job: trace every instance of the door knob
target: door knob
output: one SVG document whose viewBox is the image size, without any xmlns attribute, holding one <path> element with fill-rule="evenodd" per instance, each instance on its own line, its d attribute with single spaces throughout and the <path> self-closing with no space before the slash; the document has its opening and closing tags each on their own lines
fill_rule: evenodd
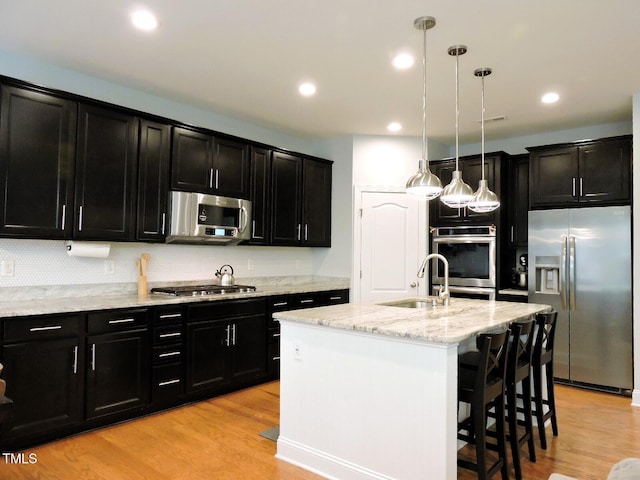
<svg viewBox="0 0 640 480">
<path fill-rule="evenodd" d="M 410 285 L 411 288 L 416 288 L 417 285 L 416 282 L 412 282 Z"/>
</svg>

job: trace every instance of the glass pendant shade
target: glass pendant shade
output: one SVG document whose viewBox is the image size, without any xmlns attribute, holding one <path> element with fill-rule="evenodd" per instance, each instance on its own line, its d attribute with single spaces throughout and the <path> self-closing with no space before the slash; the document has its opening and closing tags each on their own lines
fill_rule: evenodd
<svg viewBox="0 0 640 480">
<path fill-rule="evenodd" d="M 438 177 L 431 172 L 428 166 L 425 167 L 425 161 L 421 160 L 420 159 L 418 172 L 409 179 L 406 184 L 406 193 L 416 197 L 423 198 L 427 200 L 431 200 L 437 197 L 442 192 L 442 184 Z"/>
<path fill-rule="evenodd" d="M 462 179 L 462 172 L 456 169 L 452 174 L 452 180 L 443 190 L 441 196 L 441 201 L 450 208 L 464 208 L 474 199 L 474 193 L 470 186 L 465 183 Z"/>
</svg>

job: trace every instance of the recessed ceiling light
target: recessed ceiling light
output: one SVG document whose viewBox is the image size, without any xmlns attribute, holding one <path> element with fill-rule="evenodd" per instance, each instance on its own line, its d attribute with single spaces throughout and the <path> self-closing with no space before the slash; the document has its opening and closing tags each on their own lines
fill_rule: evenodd
<svg viewBox="0 0 640 480">
<path fill-rule="evenodd" d="M 557 102 L 559 100 L 559 96 L 557 93 L 553 92 L 549 92 L 549 93 L 544 94 L 541 99 L 542 103 L 549 104 Z"/>
<path fill-rule="evenodd" d="M 402 129 L 402 125 L 398 122 L 392 122 L 387 125 L 387 129 L 392 132 L 397 132 L 401 130 Z"/>
<path fill-rule="evenodd" d="M 415 60 L 411 54 L 403 53 L 398 55 L 393 59 L 392 63 L 395 68 L 402 70 L 407 69 L 413 66 Z"/>
<path fill-rule="evenodd" d="M 149 11 L 145 10 L 139 10 L 131 13 L 131 20 L 134 26 L 139 29 L 145 31 L 151 31 L 156 29 L 158 25 L 158 21 L 155 15 Z"/>
<path fill-rule="evenodd" d="M 304 96 L 310 96 L 315 94 L 316 92 L 316 86 L 311 83 L 308 82 L 300 84 L 298 89 L 300 94 Z"/>
</svg>

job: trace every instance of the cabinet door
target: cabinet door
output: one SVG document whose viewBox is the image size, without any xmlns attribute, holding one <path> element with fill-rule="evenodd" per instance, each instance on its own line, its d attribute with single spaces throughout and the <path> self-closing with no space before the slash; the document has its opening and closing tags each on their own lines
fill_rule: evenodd
<svg viewBox="0 0 640 480">
<path fill-rule="evenodd" d="M 236 198 L 249 199 L 249 180 L 250 172 L 249 149 L 247 144 L 225 139 L 215 138 L 215 150 L 213 162 L 214 170 L 214 185 L 213 190 L 215 194 Z"/>
<path fill-rule="evenodd" d="M 322 162 L 310 159 L 304 159 L 303 170 L 303 210 L 302 245 L 308 246 L 325 247 L 331 247 L 331 199 L 332 177 L 332 165 L 326 162 Z"/>
<path fill-rule="evenodd" d="M 279 152 L 273 152 L 271 175 L 272 187 L 271 224 L 270 241 L 271 245 L 299 245 L 301 238 L 301 202 L 302 158 Z"/>
<path fill-rule="evenodd" d="M 252 203 L 252 231 L 250 243 L 252 244 L 263 245 L 267 243 L 270 220 L 269 216 L 270 198 L 271 191 L 270 190 L 271 150 L 253 147 L 251 153 L 251 168 L 250 199 Z"/>
<path fill-rule="evenodd" d="M 238 382 L 253 379 L 257 379 L 266 375 L 267 362 L 267 322 L 266 314 L 261 314 L 236 318 L 232 320 L 231 376 L 232 380 Z"/>
<path fill-rule="evenodd" d="M 219 388 L 228 382 L 228 352 L 231 336 L 231 328 L 227 321 L 209 321 L 187 324 L 187 364 L 186 387 L 187 393 L 191 393 Z"/>
<path fill-rule="evenodd" d="M 94 418 L 145 406 L 149 403 L 150 389 L 150 365 L 149 336 L 147 328 L 90 336 L 87 339 L 88 371 L 87 375 L 86 398 L 87 418 Z"/>
<path fill-rule="evenodd" d="M 567 204 L 574 204 L 578 202 L 577 190 L 578 172 L 578 151 L 576 147 L 566 147 L 557 149 L 532 151 L 530 155 L 530 163 L 529 170 L 530 174 L 529 183 L 530 204 L 531 208 Z"/>
<path fill-rule="evenodd" d="M 213 136 L 183 128 L 173 127 L 173 139 L 171 169 L 171 183 L 173 189 L 192 192 L 209 193 L 213 187 Z"/>
<path fill-rule="evenodd" d="M 80 239 L 111 240 L 133 240 L 133 221 L 135 212 L 134 195 L 135 178 L 137 167 L 137 144 L 138 122 L 135 117 L 116 111 L 99 107 L 80 104 L 79 111 L 78 146 L 76 169 L 76 184 L 74 237 Z"/>
<path fill-rule="evenodd" d="M 579 147 L 578 150 L 580 175 L 579 192 L 581 202 L 598 203 L 619 203 L 630 202 L 631 198 L 631 142 L 629 138 L 615 140 L 607 140 Z"/>
<path fill-rule="evenodd" d="M 138 190 L 136 240 L 163 242 L 165 233 L 168 190 L 170 153 L 170 129 L 168 125 L 151 122 L 147 120 L 140 120 L 140 142 L 138 166 Z"/>
<path fill-rule="evenodd" d="M 509 227 L 508 236 L 508 240 L 509 246 L 516 247 L 523 247 L 528 245 L 528 206 L 529 196 L 528 189 L 529 161 L 527 153 L 512 159 L 509 169 L 509 192 L 507 198 L 502 201 L 508 210 Z"/>
<path fill-rule="evenodd" d="M 2 360 L 4 367 L 3 376 L 7 383 L 6 395 L 14 401 L 9 422 L 2 432 L 7 444 L 11 444 L 23 438 L 39 434 L 46 434 L 80 422 L 83 414 L 82 403 L 82 366 L 81 362 L 82 354 L 77 338 L 68 338 L 9 344 L 3 347 Z"/>
<path fill-rule="evenodd" d="M 4 235 L 37 238 L 67 238 L 71 235 L 76 122 L 77 118 L 77 107 L 76 103 L 45 94 L 3 85 L 0 112 L 0 196 L 2 203 L 0 233 Z"/>
</svg>

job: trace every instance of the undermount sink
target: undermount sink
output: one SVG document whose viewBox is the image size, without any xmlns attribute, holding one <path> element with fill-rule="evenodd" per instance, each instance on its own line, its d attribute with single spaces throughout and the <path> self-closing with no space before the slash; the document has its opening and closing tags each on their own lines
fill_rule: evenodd
<svg viewBox="0 0 640 480">
<path fill-rule="evenodd" d="M 381 305 L 405 308 L 425 308 L 445 305 L 449 302 L 446 302 L 447 298 L 441 297 L 431 296 L 433 297 L 427 297 L 420 299 L 414 299 L 394 301 L 392 302 L 381 303 Z"/>
</svg>

